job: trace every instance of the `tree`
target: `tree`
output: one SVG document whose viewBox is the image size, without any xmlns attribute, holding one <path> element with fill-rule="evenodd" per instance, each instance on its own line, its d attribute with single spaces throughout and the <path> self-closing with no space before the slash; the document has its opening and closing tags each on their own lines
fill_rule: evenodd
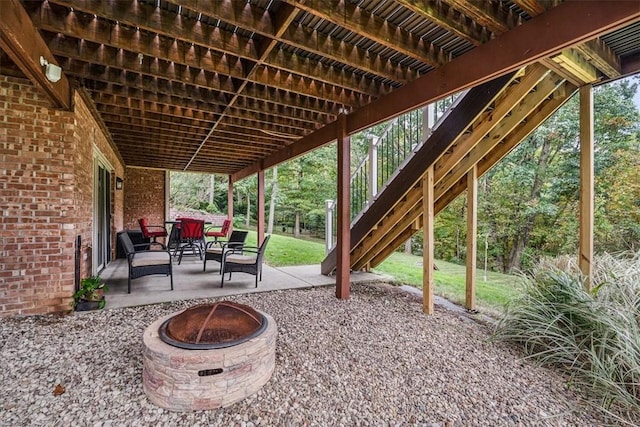
<svg viewBox="0 0 640 427">
<path fill-rule="evenodd" d="M 174 209 L 181 210 L 190 209 L 201 210 L 216 214 L 226 208 L 227 202 L 226 196 L 227 190 L 227 184 L 226 179 L 222 179 L 214 180 L 213 175 L 207 174 L 192 173 L 182 172 L 171 172 L 170 179 L 169 204 Z"/>
<path fill-rule="evenodd" d="M 508 156 L 481 179 L 479 221 L 489 229 L 497 263 L 503 272 L 527 267 L 529 260 L 522 260 L 525 254 L 531 255 L 532 260 L 544 254 L 551 255 L 576 252 L 578 235 L 579 153 L 579 132 L 578 97 L 574 96 Z M 638 188 L 637 171 L 640 157 L 638 144 L 639 114 L 632 98 L 638 86 L 627 80 L 597 87 L 594 91 L 595 177 L 595 246 L 597 250 L 622 250 L 637 245 L 639 240 L 638 225 L 640 193 Z"/>
<path fill-rule="evenodd" d="M 293 226 L 295 237 L 300 236 L 302 224 L 309 213 L 324 209 L 324 200 L 336 198 L 336 168 L 337 156 L 335 144 L 331 144 L 298 158 L 280 165 L 278 172 L 278 194 L 276 198 L 278 202 L 278 214 L 287 225 Z"/>
</svg>

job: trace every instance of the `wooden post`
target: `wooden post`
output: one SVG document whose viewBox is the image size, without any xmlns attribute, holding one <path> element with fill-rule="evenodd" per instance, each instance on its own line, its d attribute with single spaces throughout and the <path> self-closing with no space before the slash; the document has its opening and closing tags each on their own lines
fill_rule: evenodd
<svg viewBox="0 0 640 427">
<path fill-rule="evenodd" d="M 477 167 L 475 164 L 467 174 L 467 240 L 466 263 L 466 294 L 465 305 L 468 310 L 475 310 L 475 294 L 476 272 L 477 244 Z"/>
<path fill-rule="evenodd" d="M 264 239 L 265 229 L 265 202 L 264 198 L 265 194 L 265 172 L 261 169 L 257 175 L 257 246 L 260 246 Z"/>
<path fill-rule="evenodd" d="M 336 297 L 340 299 L 348 299 L 350 291 L 350 138 L 346 131 L 346 118 L 342 113 L 337 120 L 337 152 L 338 161 L 337 182 L 338 186 L 337 191 L 337 240 L 336 249 L 337 253 L 336 276 Z"/>
<path fill-rule="evenodd" d="M 433 314 L 434 310 L 434 247 L 434 169 L 432 164 L 427 170 L 423 178 L 422 184 L 423 198 L 423 312 L 427 314 Z"/>
<path fill-rule="evenodd" d="M 579 255 L 579 266 L 586 279 L 584 286 L 587 290 L 591 290 L 593 268 L 592 264 L 593 256 L 594 201 L 594 151 L 593 128 L 593 102 L 592 85 L 580 87 L 580 203 Z"/>
<path fill-rule="evenodd" d="M 233 228 L 233 216 L 234 212 L 233 207 L 233 179 L 231 175 L 229 175 L 228 178 L 228 191 L 227 195 L 228 201 L 228 217 L 231 221 L 231 223 L 230 232 Z"/>
</svg>

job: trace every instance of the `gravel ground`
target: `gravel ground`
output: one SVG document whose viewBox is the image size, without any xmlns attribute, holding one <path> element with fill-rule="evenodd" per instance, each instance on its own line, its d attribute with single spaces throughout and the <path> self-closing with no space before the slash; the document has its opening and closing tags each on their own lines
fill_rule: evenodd
<svg viewBox="0 0 640 427">
<path fill-rule="evenodd" d="M 189 301 L 71 315 L 0 319 L 0 426 L 85 425 L 99 426 L 186 425 L 296 426 L 301 425 L 337 426 L 341 425 L 514 426 L 589 426 L 605 424 L 599 414 L 587 408 L 559 374 L 522 359 L 519 353 L 505 344 L 488 342 L 489 328 L 437 306 L 435 316 L 424 316 L 416 298 L 383 285 L 355 285 L 349 301 L 336 300 L 333 288 L 271 292 L 227 298 L 270 313 L 278 323 L 276 369 L 270 381 L 257 393 L 229 407 L 216 410 L 180 413 L 163 410 L 150 403 L 142 390 L 142 334 L 146 327 L 159 317 L 195 304 Z M 66 389 L 62 395 L 53 395 L 58 383 Z"/>
</svg>

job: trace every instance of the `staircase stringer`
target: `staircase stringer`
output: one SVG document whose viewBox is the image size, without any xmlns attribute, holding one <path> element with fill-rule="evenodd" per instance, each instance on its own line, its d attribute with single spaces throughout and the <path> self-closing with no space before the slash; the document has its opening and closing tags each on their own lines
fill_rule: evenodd
<svg viewBox="0 0 640 427">
<path fill-rule="evenodd" d="M 466 171 L 476 163 L 480 164 L 478 175 L 484 174 L 562 105 L 569 98 L 575 87 L 556 74 L 546 76 L 526 100 L 522 100 L 506 118 L 488 134 L 482 142 L 473 149 L 471 153 L 464 155 L 460 153 L 464 160 L 457 169 L 456 174 L 458 178 L 454 189 L 450 184 L 445 187 L 439 183 L 436 187 L 436 199 L 435 214 L 439 212 L 456 197 L 466 190 Z M 392 236 L 387 236 L 365 254 L 359 252 L 358 257 L 352 257 L 352 265 L 357 268 L 363 265 L 375 267 L 389 255 L 395 251 L 402 242 L 397 243 L 394 236 L 405 235 L 408 228 L 422 223 L 422 214 L 421 209 L 400 208 L 407 213 L 407 217 L 393 229 Z M 491 151 L 496 145 L 500 145 L 503 150 L 496 150 L 501 154 L 490 157 Z M 491 141 L 497 139 L 498 143 L 486 144 L 485 140 Z M 483 163 L 475 159 L 479 157 L 486 159 Z M 549 99 L 551 95 L 558 92 L 562 93 Z M 353 254 L 357 254 L 359 248 L 355 248 Z M 497 138 L 497 135 L 505 135 L 504 138 Z M 470 157 L 474 158 L 475 162 L 469 161 Z"/>
<path fill-rule="evenodd" d="M 470 126 L 452 142 L 447 150 L 436 162 L 436 180 L 442 178 L 449 169 L 457 165 L 471 149 L 472 149 L 510 113 L 514 105 L 518 105 L 550 74 L 549 70 L 538 64 L 534 64 L 521 72 L 487 105 L 482 113 L 478 115 Z M 371 263 L 376 265 L 376 259 L 380 251 L 391 242 L 395 241 L 395 235 L 405 234 L 405 224 L 410 224 L 416 217 L 402 218 L 402 224 L 396 224 L 399 220 L 391 221 L 385 216 L 367 236 L 366 240 L 352 249 L 351 262 L 352 268 L 357 269 L 362 268 Z M 413 197 L 406 196 L 414 202 L 410 205 L 401 202 L 401 206 L 393 211 L 399 211 L 406 215 L 410 212 L 414 205 L 421 206 L 422 190 L 415 188 L 411 190 Z M 383 234 L 377 238 L 376 234 Z"/>
<path fill-rule="evenodd" d="M 567 101 L 578 88 L 571 83 L 565 81 L 562 85 L 535 110 L 508 135 L 504 138 L 490 151 L 483 156 L 477 163 L 479 177 L 483 175 L 492 167 L 501 160 L 542 123 Z M 466 189 L 466 179 L 463 175 L 456 183 L 449 187 L 446 191 L 442 190 L 437 192 L 435 203 L 435 213 L 441 211 L 445 207 Z"/>
<path fill-rule="evenodd" d="M 433 164 L 465 130 L 496 98 L 510 83 L 515 77 L 515 73 L 510 73 L 471 89 L 459 104 L 454 114 L 449 115 L 445 120 L 431 135 L 428 141 L 417 150 L 407 163 L 401 175 L 388 184 L 377 199 L 351 228 L 351 251 L 355 248 L 369 233 L 398 203 L 421 178 L 427 165 Z M 329 274 L 334 270 L 336 263 L 336 252 L 335 247 L 328 255 L 322 263 L 321 270 L 323 274 Z M 468 118 L 464 122 L 461 117 Z"/>
</svg>

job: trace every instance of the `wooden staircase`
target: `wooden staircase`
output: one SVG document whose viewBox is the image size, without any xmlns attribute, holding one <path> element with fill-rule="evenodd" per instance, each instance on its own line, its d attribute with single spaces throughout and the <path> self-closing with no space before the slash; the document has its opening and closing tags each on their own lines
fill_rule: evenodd
<svg viewBox="0 0 640 427">
<path fill-rule="evenodd" d="M 422 228 L 422 177 L 429 166 L 434 165 L 434 213 L 438 213 L 466 189 L 466 174 L 473 166 L 477 166 L 477 175 L 481 176 L 506 155 L 566 101 L 577 88 L 562 77 L 540 64 L 532 64 L 514 73 L 500 77 L 470 90 L 440 125 L 408 160 L 403 167 L 378 195 L 373 202 L 351 225 L 350 265 L 352 270 L 370 269 L 378 265 L 416 232 Z M 334 247 L 322 263 L 321 270 L 323 274 L 332 274 L 336 265 L 336 252 Z"/>
</svg>

